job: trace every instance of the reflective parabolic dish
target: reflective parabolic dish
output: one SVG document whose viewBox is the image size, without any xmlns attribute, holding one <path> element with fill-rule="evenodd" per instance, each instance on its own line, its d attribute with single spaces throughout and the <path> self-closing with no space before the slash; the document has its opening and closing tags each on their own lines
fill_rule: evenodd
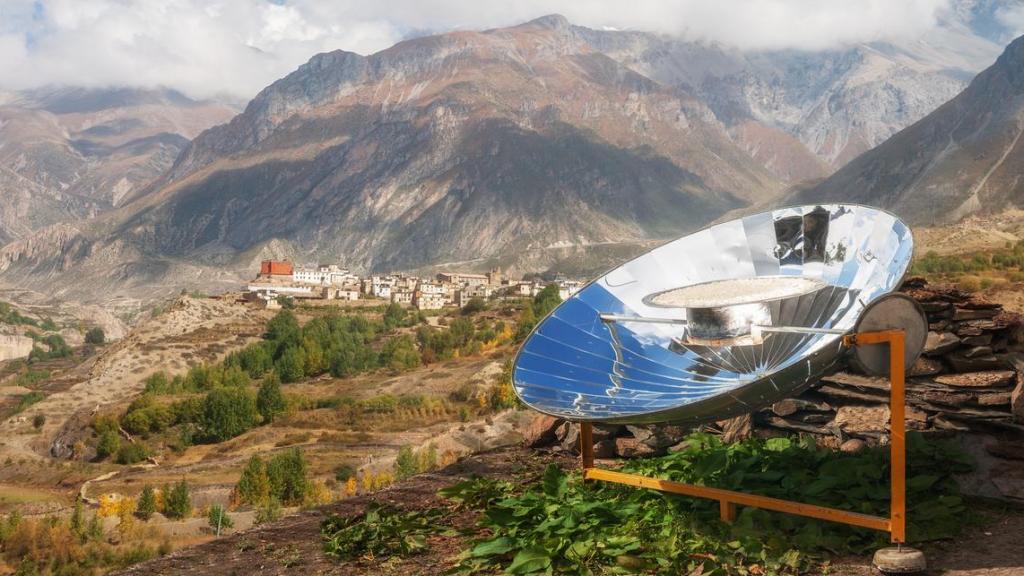
<svg viewBox="0 0 1024 576">
<path fill-rule="evenodd" d="M 803 391 L 832 369 L 844 353 L 841 334 L 852 331 L 865 306 L 898 288 L 911 260 L 913 244 L 910 228 L 892 214 L 871 207 L 837 204 L 785 208 L 750 216 L 709 227 L 661 246 L 603 275 L 561 304 L 535 328 L 516 356 L 513 378 L 516 393 L 529 406 L 541 412 L 571 420 L 617 423 L 696 423 L 724 419 L 752 411 Z M 831 332 L 804 333 L 772 331 L 775 327 L 827 329 Z"/>
</svg>

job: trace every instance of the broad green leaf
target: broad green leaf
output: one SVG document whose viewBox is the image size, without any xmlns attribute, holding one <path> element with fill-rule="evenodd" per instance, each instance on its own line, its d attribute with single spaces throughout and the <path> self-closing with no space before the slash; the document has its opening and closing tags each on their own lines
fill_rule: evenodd
<svg viewBox="0 0 1024 576">
<path fill-rule="evenodd" d="M 538 547 L 532 547 L 520 551 L 514 558 L 512 562 L 505 571 L 510 574 L 527 574 L 544 570 L 551 566 L 552 559 L 548 552 Z"/>
<path fill-rule="evenodd" d="M 515 548 L 516 544 L 514 540 L 509 537 L 504 536 L 485 541 L 478 544 L 472 549 L 471 554 L 474 557 L 492 556 L 506 554 Z"/>
</svg>

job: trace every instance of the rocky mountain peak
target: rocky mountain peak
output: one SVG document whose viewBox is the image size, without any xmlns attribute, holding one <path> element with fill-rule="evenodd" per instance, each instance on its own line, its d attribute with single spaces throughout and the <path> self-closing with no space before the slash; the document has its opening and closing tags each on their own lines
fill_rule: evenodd
<svg viewBox="0 0 1024 576">
<path fill-rule="evenodd" d="M 565 32 L 572 29 L 572 24 L 566 17 L 560 14 L 548 14 L 527 22 L 516 27 L 521 29 L 526 28 L 539 28 Z"/>
</svg>

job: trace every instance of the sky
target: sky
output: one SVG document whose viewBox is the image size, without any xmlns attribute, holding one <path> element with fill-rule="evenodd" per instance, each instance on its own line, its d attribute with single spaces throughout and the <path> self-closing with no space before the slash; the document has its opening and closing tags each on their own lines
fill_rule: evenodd
<svg viewBox="0 0 1024 576">
<path fill-rule="evenodd" d="M 788 48 L 817 51 L 866 41 L 912 39 L 936 26 L 957 7 L 954 2 L 997 2 L 1004 5 L 995 14 L 1003 24 L 1024 29 L 1024 3 L 1009 0 L 517 0 L 513 2 L 473 0 L 0 0 L 0 88 L 11 90 L 51 85 L 171 87 L 197 98 L 226 95 L 247 100 L 272 81 L 289 73 L 316 53 L 338 49 L 369 54 L 412 36 L 455 29 L 481 29 L 515 24 L 550 13 L 562 13 L 574 23 L 599 28 L 646 30 L 692 39 L 714 41 L 744 49 Z"/>
</svg>

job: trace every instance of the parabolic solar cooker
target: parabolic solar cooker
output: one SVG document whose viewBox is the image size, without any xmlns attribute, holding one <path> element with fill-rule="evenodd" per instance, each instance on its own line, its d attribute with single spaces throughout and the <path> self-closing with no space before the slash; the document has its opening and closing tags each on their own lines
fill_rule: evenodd
<svg viewBox="0 0 1024 576">
<path fill-rule="evenodd" d="M 893 214 L 865 206 L 834 204 L 784 208 L 718 224 L 660 246 L 598 278 L 557 307 L 535 328 L 517 355 L 513 376 L 515 391 L 526 404 L 541 412 L 579 422 L 640 423 L 672 422 L 697 424 L 751 412 L 803 391 L 825 375 L 851 362 L 869 373 L 888 373 L 888 356 L 884 345 L 844 347 L 843 334 L 895 328 L 906 330 L 906 365 L 910 367 L 922 350 L 928 326 L 918 304 L 896 292 L 911 262 L 913 242 L 909 228 Z"/>
</svg>

